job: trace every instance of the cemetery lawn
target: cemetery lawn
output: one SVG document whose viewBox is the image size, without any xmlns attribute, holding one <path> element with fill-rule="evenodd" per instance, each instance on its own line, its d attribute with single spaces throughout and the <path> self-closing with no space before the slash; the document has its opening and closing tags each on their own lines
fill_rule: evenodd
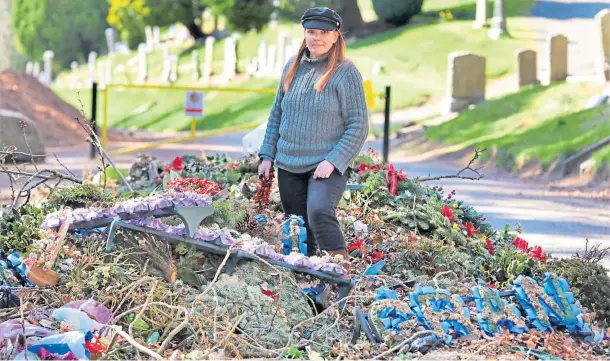
<svg viewBox="0 0 610 361">
<path fill-rule="evenodd" d="M 539 164 L 544 172 L 557 158 L 564 159 L 585 147 L 610 135 L 610 124 L 607 120 L 610 113 L 610 106 L 606 105 L 591 109 L 583 109 L 591 97 L 600 93 L 602 87 L 581 83 L 559 83 L 548 86 L 533 86 L 503 97 L 490 100 L 462 113 L 454 119 L 440 125 L 428 128 L 425 134 L 426 138 L 450 145 L 458 145 L 462 149 L 486 148 L 481 160 L 487 160 L 493 155 L 497 166 L 514 171 L 520 171 L 529 161 Z M 599 164 L 610 163 L 610 150 L 606 149 L 597 152 L 594 157 Z"/>
<path fill-rule="evenodd" d="M 365 79 L 372 79 L 376 93 L 384 93 L 387 85 L 392 87 L 391 109 L 401 109 L 441 100 L 446 90 L 447 61 L 449 53 L 456 51 L 469 51 L 487 58 L 486 73 L 490 81 L 516 72 L 516 49 L 533 48 L 531 37 L 519 36 L 492 41 L 487 37 L 487 29 L 473 30 L 471 25 L 474 17 L 475 0 L 428 0 L 422 14 L 415 17 L 409 25 L 374 35 L 349 44 L 348 55 L 356 64 Z M 179 91 L 133 90 L 119 92 L 114 88 L 109 97 L 109 126 L 128 129 L 147 129 L 153 131 L 173 130 L 184 131 L 189 129 L 191 121 L 183 116 L 184 93 Z M 266 119 L 273 100 L 273 95 L 232 93 L 206 94 L 205 117 L 198 121 L 198 130 L 216 129 L 244 123 L 260 123 Z M 256 57 L 260 40 L 265 39 L 268 44 L 274 44 L 280 29 L 297 38 L 303 36 L 300 24 L 282 24 L 279 29 L 264 29 L 261 33 L 242 34 L 238 48 L 239 68 L 243 73 L 250 58 Z M 89 73 L 85 64 L 78 71 L 60 73 L 54 89 L 62 99 L 80 109 L 82 101 L 85 112 L 89 117 L 91 107 L 89 90 L 78 91 L 69 89 L 70 79 L 77 76 L 84 80 Z M 170 48 L 170 54 L 179 55 L 180 78 L 176 85 L 203 85 L 192 80 L 191 49 L 181 48 Z M 521 18 L 533 4 L 533 0 L 513 0 L 506 2 L 509 27 L 513 29 L 521 29 L 524 25 Z M 148 58 L 150 83 L 158 85 L 162 67 L 162 51 L 150 53 Z M 246 79 L 230 86 L 249 88 L 277 88 L 277 78 L 263 79 Z M 113 83 L 132 83 L 137 77 L 137 64 L 131 63 L 122 74 L 114 72 Z M 213 69 L 216 74 L 222 73 L 224 40 L 215 43 Z M 446 21 L 439 17 L 438 9 L 448 9 L 457 14 L 454 20 Z M 114 65 L 125 64 L 137 54 L 133 53 L 115 56 Z M 100 94 L 98 99 L 97 119 L 103 119 L 103 99 Z M 379 74 L 373 74 L 373 65 L 378 62 L 384 66 Z M 203 63 L 205 50 L 203 45 L 196 48 Z M 370 111 L 382 111 L 384 101 L 378 101 L 378 107 Z M 364 7 L 369 21 L 371 8 Z M 98 57 L 98 61 L 106 61 L 106 55 Z"/>
</svg>

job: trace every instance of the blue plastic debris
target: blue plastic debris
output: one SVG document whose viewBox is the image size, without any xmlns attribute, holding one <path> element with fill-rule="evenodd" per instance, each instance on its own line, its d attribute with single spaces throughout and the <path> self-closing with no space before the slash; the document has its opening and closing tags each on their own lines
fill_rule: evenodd
<svg viewBox="0 0 610 361">
<path fill-rule="evenodd" d="M 398 300 L 398 297 L 395 291 L 390 289 L 386 287 L 379 287 L 377 290 L 377 294 L 375 300 L 377 301 L 386 299 L 397 300 Z"/>
<path fill-rule="evenodd" d="M 496 333 L 501 332 L 502 328 L 509 329 L 511 333 L 521 334 L 527 331 L 527 327 L 522 328 L 517 326 L 515 322 L 508 319 L 507 317 L 511 312 L 516 318 L 521 319 L 521 313 L 516 306 L 512 304 L 508 305 L 508 303 L 500 297 L 500 293 L 496 289 L 491 289 L 487 283 L 479 279 L 478 283 L 479 287 L 476 286 L 472 288 L 473 295 L 473 299 L 475 303 L 479 327 L 487 334 L 491 336 Z M 495 325 L 491 325 L 489 318 L 483 318 L 483 314 L 487 308 L 491 313 L 502 316 Z M 484 289 L 484 294 L 480 294 L 479 286 Z"/>
<path fill-rule="evenodd" d="M 382 260 L 370 266 L 365 270 L 364 275 L 367 276 L 374 276 L 378 275 L 381 271 L 381 269 L 385 266 L 386 262 L 385 260 Z"/>
</svg>

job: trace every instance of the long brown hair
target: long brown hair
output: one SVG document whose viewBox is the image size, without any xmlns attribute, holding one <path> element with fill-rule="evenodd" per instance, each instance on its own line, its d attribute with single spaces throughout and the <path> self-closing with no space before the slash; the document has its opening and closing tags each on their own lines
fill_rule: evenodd
<svg viewBox="0 0 610 361">
<path fill-rule="evenodd" d="M 345 59 L 346 46 L 342 32 L 338 31 L 339 34 L 337 40 L 333 45 L 329 51 L 328 64 L 324 73 L 315 85 L 315 89 L 319 92 L 323 90 L 341 64 Z M 306 42 L 304 38 L 295 60 L 289 69 L 285 78 L 283 86 L 285 92 L 287 92 L 299 68 L 301 58 L 302 58 L 306 50 Z"/>
</svg>

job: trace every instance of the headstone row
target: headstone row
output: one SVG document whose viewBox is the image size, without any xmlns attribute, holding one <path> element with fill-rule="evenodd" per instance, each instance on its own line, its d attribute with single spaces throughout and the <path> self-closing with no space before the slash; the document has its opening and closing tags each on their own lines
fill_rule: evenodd
<svg viewBox="0 0 610 361">
<path fill-rule="evenodd" d="M 472 105 L 486 101 L 486 59 L 481 56 L 467 52 L 454 52 L 449 54 L 447 74 L 447 93 L 441 104 L 441 114 L 447 114 L 461 111 Z M 562 35 L 554 35 L 549 38 L 547 45 L 547 84 L 566 80 L 568 73 L 568 39 Z M 516 53 L 518 76 L 517 88 L 521 88 L 527 86 L 541 84 L 537 72 L 537 53 L 532 50 L 521 50 Z"/>
</svg>

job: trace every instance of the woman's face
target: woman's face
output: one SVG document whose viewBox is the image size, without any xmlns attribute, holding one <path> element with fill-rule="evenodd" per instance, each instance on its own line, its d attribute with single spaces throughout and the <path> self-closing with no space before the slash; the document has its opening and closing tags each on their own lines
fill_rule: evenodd
<svg viewBox="0 0 610 361">
<path fill-rule="evenodd" d="M 331 31 L 316 29 L 305 29 L 305 38 L 307 47 L 310 53 L 314 57 L 319 57 L 327 53 L 336 42 L 339 35 L 337 31 Z"/>
</svg>

